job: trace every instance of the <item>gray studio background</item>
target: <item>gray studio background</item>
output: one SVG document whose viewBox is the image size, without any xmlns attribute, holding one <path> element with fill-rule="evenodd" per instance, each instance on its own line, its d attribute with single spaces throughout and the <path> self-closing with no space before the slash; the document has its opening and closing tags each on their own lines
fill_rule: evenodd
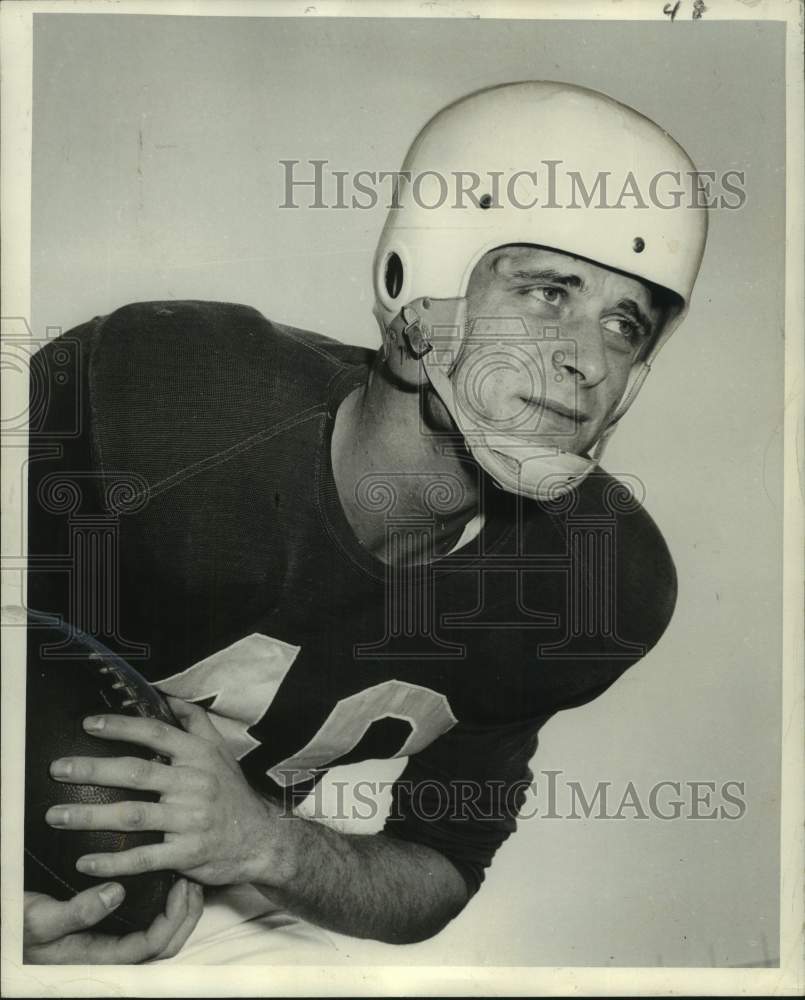
<svg viewBox="0 0 805 1000">
<path fill-rule="evenodd" d="M 667 349 L 608 451 L 607 469 L 643 478 L 647 506 L 668 540 L 681 578 L 678 612 L 659 646 L 595 703 L 555 718 L 545 727 L 535 772 L 555 770 L 587 787 L 609 780 L 617 797 L 630 780 L 643 797 L 657 781 L 744 781 L 747 811 L 741 820 L 528 820 L 501 849 L 480 893 L 462 915 L 433 941 L 399 949 L 341 939 L 338 945 L 357 962 L 432 964 L 709 966 L 765 963 L 778 957 L 781 563 L 781 441 L 783 377 L 784 163 L 783 26 L 772 23 L 242 19 L 37 14 L 34 35 L 32 318 L 35 333 L 71 326 L 134 299 L 205 298 L 249 303 L 275 319 L 356 343 L 378 344 L 369 274 L 384 211 L 282 210 L 282 159 L 327 159 L 335 170 L 396 169 L 417 129 L 442 105 L 482 86 L 529 77 L 564 80 L 605 91 L 662 123 L 703 169 L 747 171 L 747 201 L 743 210 L 712 213 L 710 239 L 690 316 Z"/>
</svg>

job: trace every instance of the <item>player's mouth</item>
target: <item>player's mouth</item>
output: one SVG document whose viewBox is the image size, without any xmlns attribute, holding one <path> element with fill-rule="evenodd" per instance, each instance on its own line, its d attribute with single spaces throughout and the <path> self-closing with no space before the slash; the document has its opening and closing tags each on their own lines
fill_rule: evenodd
<svg viewBox="0 0 805 1000">
<path fill-rule="evenodd" d="M 521 397 L 523 401 L 540 411 L 540 416 L 544 415 L 551 422 L 558 424 L 566 429 L 577 428 L 590 420 L 590 416 L 577 410 L 570 408 L 559 402 L 535 397 Z"/>
</svg>

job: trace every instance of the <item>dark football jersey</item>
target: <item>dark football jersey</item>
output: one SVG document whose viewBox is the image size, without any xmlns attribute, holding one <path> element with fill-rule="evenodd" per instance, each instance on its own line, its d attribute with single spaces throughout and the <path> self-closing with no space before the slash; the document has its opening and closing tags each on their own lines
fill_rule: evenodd
<svg viewBox="0 0 805 1000">
<path fill-rule="evenodd" d="M 483 483 L 484 527 L 467 546 L 420 566 L 386 565 L 361 546 L 340 505 L 330 461 L 330 441 L 338 403 L 367 378 L 372 352 L 270 322 L 251 308 L 220 303 L 161 302 L 130 305 L 51 342 L 35 356 L 32 375 L 29 498 L 29 604 L 94 635 L 167 693 L 202 703 L 233 749 L 250 781 L 265 794 L 296 801 L 331 767 L 369 759 L 406 757 L 384 833 L 432 846 L 453 861 L 474 891 L 498 846 L 515 827 L 540 726 L 555 712 L 594 699 L 658 640 L 672 615 L 676 590 L 673 562 L 651 517 L 617 480 L 599 471 L 566 497 L 548 505 L 518 498 Z M 433 537 L 434 523 L 396 509 L 394 471 L 361 482 L 362 501 L 385 513 L 389 540 Z M 423 468 L 421 488 L 447 511 L 455 484 Z"/>
</svg>

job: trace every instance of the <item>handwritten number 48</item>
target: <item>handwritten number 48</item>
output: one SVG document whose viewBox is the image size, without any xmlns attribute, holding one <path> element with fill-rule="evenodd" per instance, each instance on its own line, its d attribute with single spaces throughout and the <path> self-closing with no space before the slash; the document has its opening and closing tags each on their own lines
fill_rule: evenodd
<svg viewBox="0 0 805 1000">
<path fill-rule="evenodd" d="M 677 0 L 677 3 L 667 3 L 663 8 L 663 13 L 669 17 L 673 22 L 681 5 L 681 0 Z M 693 0 L 692 20 L 700 19 L 703 15 L 707 8 L 702 0 Z"/>
</svg>

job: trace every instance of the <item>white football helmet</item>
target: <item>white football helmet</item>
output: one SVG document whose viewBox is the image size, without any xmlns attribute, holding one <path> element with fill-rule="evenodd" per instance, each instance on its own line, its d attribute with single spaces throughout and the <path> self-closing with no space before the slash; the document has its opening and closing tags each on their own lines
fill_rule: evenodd
<svg viewBox="0 0 805 1000">
<path fill-rule="evenodd" d="M 388 365 L 400 376 L 409 378 L 413 364 L 421 382 L 429 380 L 460 429 L 474 458 L 504 489 L 540 499 L 550 499 L 578 484 L 600 459 L 606 439 L 634 399 L 656 355 L 685 314 L 703 254 L 707 229 L 707 210 L 689 193 L 698 191 L 695 166 L 682 148 L 659 125 L 602 93 L 562 83 L 533 81 L 500 85 L 471 94 L 440 111 L 422 129 L 407 154 L 374 261 L 375 314 L 381 327 Z M 508 244 L 530 244 L 578 256 L 667 289 L 676 304 L 647 352 L 634 362 L 623 396 L 589 458 L 481 427 L 450 378 L 466 332 L 466 291 L 472 271 L 486 252 Z M 609 199 L 617 198 L 626 183 L 638 194 L 625 196 L 619 208 L 600 207 L 601 189 L 586 200 L 571 173 L 581 178 L 588 193 L 597 177 L 610 180 Z M 474 173 L 482 180 L 471 196 L 456 197 L 456 177 Z M 552 170 L 551 190 L 536 186 L 527 172 Z M 687 195 L 669 199 L 668 181 Z"/>
</svg>

